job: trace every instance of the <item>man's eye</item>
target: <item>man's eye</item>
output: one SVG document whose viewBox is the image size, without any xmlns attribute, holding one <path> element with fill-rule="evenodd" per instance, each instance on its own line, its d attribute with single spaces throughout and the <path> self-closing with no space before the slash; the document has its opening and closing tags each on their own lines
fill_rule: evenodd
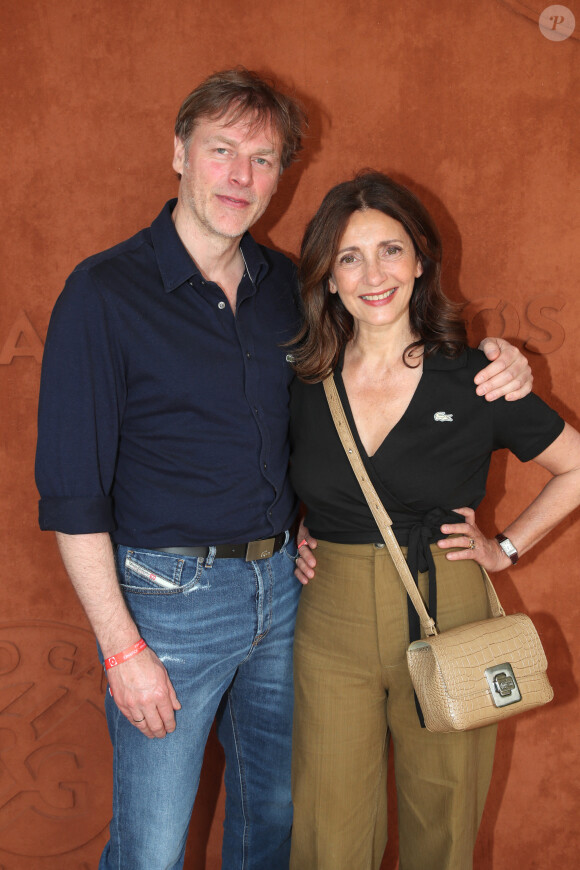
<svg viewBox="0 0 580 870">
<path fill-rule="evenodd" d="M 227 154 L 228 152 L 227 148 L 223 147 L 219 147 L 215 149 L 218 154 Z"/>
<path fill-rule="evenodd" d="M 260 166 L 264 166 L 269 165 L 268 159 L 260 157 L 256 157 L 258 158 L 255 158 L 255 162 L 259 164 Z"/>
</svg>

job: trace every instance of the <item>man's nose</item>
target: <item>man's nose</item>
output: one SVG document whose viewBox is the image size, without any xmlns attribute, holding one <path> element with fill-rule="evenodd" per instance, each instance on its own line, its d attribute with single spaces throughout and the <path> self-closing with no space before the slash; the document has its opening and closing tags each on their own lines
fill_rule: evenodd
<svg viewBox="0 0 580 870">
<path fill-rule="evenodd" d="M 251 184 L 252 180 L 252 166 L 251 159 L 241 156 L 237 156 L 231 165 L 230 179 L 242 186 L 247 186 Z"/>
</svg>

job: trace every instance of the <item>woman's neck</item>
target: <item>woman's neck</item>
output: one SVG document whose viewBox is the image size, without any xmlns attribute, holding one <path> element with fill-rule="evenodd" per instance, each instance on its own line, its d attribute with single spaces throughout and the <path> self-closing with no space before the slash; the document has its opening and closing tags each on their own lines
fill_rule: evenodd
<svg viewBox="0 0 580 870">
<path fill-rule="evenodd" d="M 355 325 L 355 334 L 347 346 L 346 353 L 351 364 L 360 365 L 373 369 L 389 369 L 403 364 L 403 353 L 410 344 L 417 340 L 418 336 L 414 335 L 407 320 L 405 324 L 391 324 L 387 327 L 378 328 L 359 323 Z"/>
</svg>

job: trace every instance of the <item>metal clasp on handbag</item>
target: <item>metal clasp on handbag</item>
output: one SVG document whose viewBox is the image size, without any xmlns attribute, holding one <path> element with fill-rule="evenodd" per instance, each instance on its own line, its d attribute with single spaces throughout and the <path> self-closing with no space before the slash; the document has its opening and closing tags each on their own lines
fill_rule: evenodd
<svg viewBox="0 0 580 870">
<path fill-rule="evenodd" d="M 484 671 L 491 693 L 492 699 L 496 707 L 503 707 L 517 702 L 521 700 L 521 694 L 513 671 L 509 663 L 504 663 L 488 668 Z"/>
</svg>

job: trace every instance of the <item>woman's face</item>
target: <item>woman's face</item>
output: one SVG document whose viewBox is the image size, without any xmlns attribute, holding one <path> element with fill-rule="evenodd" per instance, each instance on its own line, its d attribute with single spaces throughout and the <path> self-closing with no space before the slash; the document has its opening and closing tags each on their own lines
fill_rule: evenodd
<svg viewBox="0 0 580 870">
<path fill-rule="evenodd" d="M 408 310 L 415 279 L 422 274 L 422 266 L 416 255 L 412 240 L 399 222 L 377 210 L 355 211 L 351 216 L 338 246 L 338 251 L 333 263 L 329 284 L 330 291 L 339 295 L 345 307 L 351 314 L 357 324 L 365 323 L 374 326 L 380 326 L 403 322 L 408 323 Z"/>
</svg>

